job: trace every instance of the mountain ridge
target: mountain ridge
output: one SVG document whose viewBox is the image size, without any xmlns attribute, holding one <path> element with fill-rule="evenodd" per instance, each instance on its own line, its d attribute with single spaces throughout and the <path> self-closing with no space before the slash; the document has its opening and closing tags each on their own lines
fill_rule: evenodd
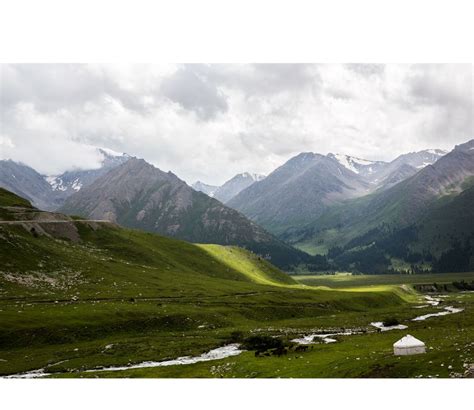
<svg viewBox="0 0 474 410">
<path fill-rule="evenodd" d="M 433 161 L 445 154 L 440 150 L 425 150 L 402 155 L 390 162 L 366 160 L 348 155 L 330 153 L 326 155 L 310 152 L 303 152 L 293 157 L 268 175 L 263 182 L 258 182 L 243 190 L 228 202 L 228 205 L 240 211 L 276 235 L 282 235 L 286 230 L 304 226 L 308 220 L 315 219 L 331 206 L 339 204 L 351 198 L 362 197 L 381 188 L 386 189 L 411 176 L 416 172 L 421 162 Z"/>
<path fill-rule="evenodd" d="M 69 197 L 60 211 L 70 214 L 76 214 L 94 219 L 107 219 L 124 226 L 143 230 L 198 243 L 212 243 L 241 246 L 265 257 L 269 257 L 274 265 L 287 267 L 304 261 L 309 256 L 280 241 L 243 215 L 201 192 L 195 191 L 171 172 L 165 173 L 142 159 L 133 158 L 99 178 L 92 184 Z"/>
</svg>

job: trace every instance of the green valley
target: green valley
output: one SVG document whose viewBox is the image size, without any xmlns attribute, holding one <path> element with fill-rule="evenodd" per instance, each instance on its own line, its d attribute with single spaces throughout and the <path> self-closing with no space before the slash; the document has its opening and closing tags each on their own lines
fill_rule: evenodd
<svg viewBox="0 0 474 410">
<path fill-rule="evenodd" d="M 327 283 L 311 283 L 307 278 L 287 275 L 258 255 L 238 247 L 190 243 L 136 230 L 125 229 L 109 222 L 79 218 L 39 211 L 24 200 L 1 189 L 0 259 L 0 375 L 4 376 L 42 369 L 52 377 L 380 377 L 448 376 L 452 373 L 463 373 L 465 364 L 473 363 L 470 342 L 474 333 L 473 310 L 474 300 L 471 293 L 448 293 L 446 302 L 463 308 L 461 313 L 432 319 L 428 322 L 410 322 L 414 316 L 433 312 L 433 307 L 413 308 L 423 302 L 423 298 L 401 274 L 399 282 L 354 284 L 338 288 Z M 235 343 L 245 343 L 254 336 L 275 338 L 285 345 L 285 354 L 258 357 L 250 350 L 229 358 L 193 364 L 114 371 L 93 371 L 102 367 L 123 366 L 149 361 L 159 362 L 185 356 L 198 356 L 213 349 Z M 391 317 L 409 325 L 409 331 L 436 347 L 425 356 L 402 361 L 391 354 L 391 345 L 406 332 L 398 330 L 380 333 L 370 323 Z M 300 347 L 290 340 L 314 332 L 352 332 L 356 334 L 335 336 L 338 342 L 330 344 L 317 343 L 306 348 Z M 454 358 L 457 347 L 464 349 L 463 358 Z M 446 339 L 441 329 L 452 329 L 451 339 Z M 447 366 L 438 370 L 441 359 Z M 434 279 L 427 277 L 422 280 L 431 283 Z"/>
</svg>

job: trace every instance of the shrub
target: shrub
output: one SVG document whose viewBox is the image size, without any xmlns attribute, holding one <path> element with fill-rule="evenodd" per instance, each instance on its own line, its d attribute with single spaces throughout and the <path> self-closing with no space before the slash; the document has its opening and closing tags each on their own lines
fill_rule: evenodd
<svg viewBox="0 0 474 410">
<path fill-rule="evenodd" d="M 280 349 L 284 347 L 284 343 L 282 339 L 269 336 L 265 335 L 255 335 L 247 338 L 243 341 L 242 347 L 247 350 L 254 350 L 258 352 L 262 352 L 266 351 L 270 349 L 276 349 L 280 348 Z"/>
<path fill-rule="evenodd" d="M 391 326 L 395 326 L 400 324 L 397 318 L 391 317 L 392 318 L 387 318 L 383 321 L 383 325 L 387 327 Z"/>
</svg>

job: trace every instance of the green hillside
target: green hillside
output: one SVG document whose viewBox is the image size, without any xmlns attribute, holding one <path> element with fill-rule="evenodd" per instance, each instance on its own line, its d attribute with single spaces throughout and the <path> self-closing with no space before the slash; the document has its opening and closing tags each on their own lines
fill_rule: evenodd
<svg viewBox="0 0 474 410">
<path fill-rule="evenodd" d="M 32 208 L 32 206 L 29 201 L 25 199 L 20 197 L 13 193 L 5 189 L 0 187 L 0 206 L 7 207 L 11 206 L 22 207 Z"/>
<path fill-rule="evenodd" d="M 140 231 L 124 229 L 113 224 L 71 219 L 61 215 L 32 210 L 28 222 L 0 224 L 0 362 L 0 375 L 47 367 L 48 371 L 67 371 L 153 360 L 200 354 L 232 340 L 232 332 L 249 336 L 258 329 L 289 328 L 295 334 L 317 325 L 332 326 L 367 325 L 370 317 L 360 316 L 361 312 L 386 312 L 410 309 L 398 288 L 355 292 L 324 290 L 301 285 L 260 257 L 240 248 L 215 245 L 196 245 Z M 11 199 L 2 199 L 0 205 L 10 221 L 17 219 L 23 208 L 5 208 Z"/>
<path fill-rule="evenodd" d="M 431 196 L 430 200 L 426 199 L 420 204 L 417 200 L 418 196 L 409 194 L 404 181 L 387 192 L 379 192 L 333 207 L 305 229 L 287 233 L 287 240 L 308 253 L 325 255 L 333 269 L 356 271 L 367 273 L 385 273 L 393 271 L 411 272 L 416 273 L 428 270 L 443 272 L 455 271 L 460 272 L 474 269 L 474 187 L 472 187 L 472 177 L 467 177 L 451 191 L 447 189 L 443 195 Z"/>
</svg>

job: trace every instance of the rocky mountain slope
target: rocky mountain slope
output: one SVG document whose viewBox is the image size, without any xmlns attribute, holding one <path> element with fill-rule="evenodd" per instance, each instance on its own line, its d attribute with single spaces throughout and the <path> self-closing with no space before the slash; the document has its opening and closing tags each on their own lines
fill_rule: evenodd
<svg viewBox="0 0 474 410">
<path fill-rule="evenodd" d="M 198 243 L 212 243 L 242 246 L 270 259 L 275 265 L 287 268 L 302 262 L 309 256 L 280 241 L 240 213 L 222 204 L 215 199 L 193 189 L 171 172 L 165 173 L 143 160 L 133 158 L 102 176 L 89 186 L 82 189 L 67 199 L 61 211 L 70 214 L 75 214 L 94 219 L 106 219 L 127 227 L 136 228 Z"/>
<path fill-rule="evenodd" d="M 89 170 L 79 170 L 67 171 L 60 175 L 54 176 L 51 175 L 46 177 L 47 182 L 49 183 L 56 197 L 61 203 L 68 197 L 82 188 L 87 186 L 94 182 L 99 176 L 103 175 L 113 168 L 126 162 L 131 158 L 128 154 L 123 153 L 119 153 L 109 150 L 98 148 L 98 152 L 102 155 L 103 159 L 100 168 Z"/>
<path fill-rule="evenodd" d="M 386 189 L 415 174 L 418 170 L 442 157 L 445 152 L 438 150 L 427 150 L 400 156 L 391 162 L 372 161 L 341 154 L 330 154 L 326 156 L 313 153 L 303 153 L 293 158 L 270 174 L 265 180 L 254 184 L 242 191 L 228 202 L 228 205 L 240 211 L 273 233 L 280 235 L 287 229 L 299 228 L 319 217 L 329 206 L 340 204 L 348 199 L 365 196 L 378 189 Z"/>
<path fill-rule="evenodd" d="M 401 259 L 419 262 L 423 260 L 423 254 L 438 257 L 457 241 L 465 241 L 474 230 L 474 220 L 469 217 L 471 213 L 466 211 L 470 207 L 466 204 L 472 199 L 471 186 L 474 173 L 474 139 L 466 143 L 456 146 L 454 150 L 442 157 L 436 162 L 423 168 L 414 175 L 390 188 L 378 190 L 364 197 L 350 200 L 345 203 L 327 210 L 305 228 L 286 232 L 286 239 L 293 243 L 297 243 L 305 250 L 324 253 L 336 248 L 339 260 L 353 261 L 362 258 L 361 252 L 369 256 L 374 260 L 390 255 Z M 442 227 L 433 221 L 444 220 Z M 465 210 L 460 215 L 456 215 L 460 207 Z M 380 252 L 375 255 L 375 248 Z"/>
<path fill-rule="evenodd" d="M 341 165 L 336 159 L 318 154 L 310 153 L 303 153 L 291 159 L 273 172 L 263 180 L 253 184 L 228 202 L 228 205 L 240 211 L 250 218 L 271 231 L 278 234 L 291 227 L 304 225 L 309 220 L 316 218 L 329 205 L 340 202 L 348 198 L 365 195 L 371 187 L 361 176 Z"/>
<path fill-rule="evenodd" d="M 98 177 L 106 173 L 111 169 L 127 161 L 131 157 L 126 154 L 120 154 L 113 151 L 100 148 L 97 148 L 98 153 L 103 157 L 100 168 L 88 170 L 75 170 L 67 171 L 60 175 L 53 176 L 53 175 L 46 176 L 42 175 L 32 168 L 20 163 L 10 160 L 4 160 L 0 161 L 0 186 L 13 192 L 29 200 L 37 207 L 44 210 L 54 210 L 61 206 L 66 198 L 95 181 Z"/>
</svg>

